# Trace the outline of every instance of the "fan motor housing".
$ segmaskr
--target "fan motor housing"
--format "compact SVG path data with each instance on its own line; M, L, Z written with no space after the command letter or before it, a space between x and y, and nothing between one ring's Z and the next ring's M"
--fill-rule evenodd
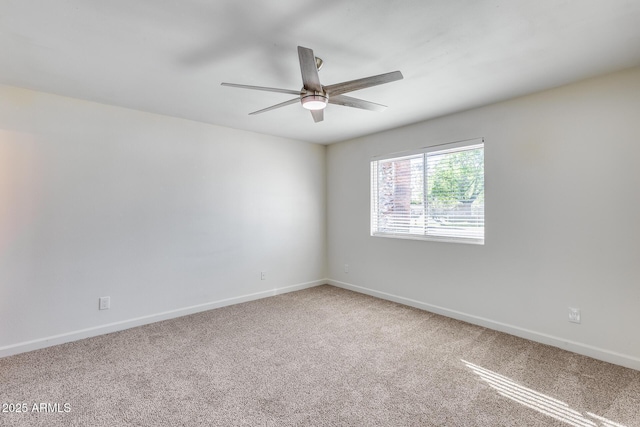
M315 92L307 92L305 95L301 96L301 101L302 105L305 109L312 110L320 110L326 108L328 101L328 97L325 93L321 92L313 91Z

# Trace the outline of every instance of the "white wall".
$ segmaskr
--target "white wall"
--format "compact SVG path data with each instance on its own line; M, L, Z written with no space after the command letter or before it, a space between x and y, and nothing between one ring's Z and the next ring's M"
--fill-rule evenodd
M15 353L223 305L323 283L327 264L330 283L435 311L640 370L640 340L636 339L640 316L640 227L638 223L640 176L640 68L326 147L266 136L0 85L0 357ZM369 237L369 159L375 155L481 136L485 137L486 187L486 244L482 246ZM579 326L566 321L568 306L581 307L584 321ZM98 312L98 296L112 296L112 309ZM259 272L267 270L267 281L261 281Z
M187 121L0 85L0 356L6 355L209 308L318 284L326 275L326 226L325 147ZM111 310L98 311L99 296L111 296ZM267 280L260 281L260 271L267 271Z
M328 269L333 284L399 301L627 366L640 370L640 222L640 69L637 68L529 96L329 146L327 157L328 201ZM371 156L477 137L485 137L486 227L485 246L369 237L369 164ZM582 309L582 325L568 323L568 306ZM349 264L349 273L344 273L344 264Z

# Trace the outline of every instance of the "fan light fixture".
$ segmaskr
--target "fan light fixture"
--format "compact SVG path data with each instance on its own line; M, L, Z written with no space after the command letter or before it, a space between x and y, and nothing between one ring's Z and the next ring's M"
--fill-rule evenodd
M223 82L221 85L226 86L294 95L294 98L248 114L256 115L300 102L304 108L310 111L314 122L320 122L324 120L324 110L329 103L349 107L373 111L383 111L387 106L344 95L343 94L403 79L402 73L397 71L324 86L320 82L318 72L323 63L322 59L315 57L313 50L298 45L298 54L303 85L300 90L255 86Z
M301 99L302 106L306 109L311 110L321 110L327 107L328 100L329 99L325 96L314 94L315 95L303 96Z

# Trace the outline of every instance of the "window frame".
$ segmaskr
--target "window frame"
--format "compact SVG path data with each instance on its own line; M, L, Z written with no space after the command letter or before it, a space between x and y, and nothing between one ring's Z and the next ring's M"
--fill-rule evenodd
M416 149L391 153L372 157L370 161L370 237L376 237L443 242L481 245L485 244L486 231L485 210L483 204L483 230L481 238L462 236L464 237L445 236L441 236L429 234L405 233L382 231L377 231L378 217L379 213L378 206L378 182L373 180L378 178L377 162L393 159L401 159L422 154L426 156L433 153L444 154L473 149L482 148L484 157L485 142L484 137L433 145ZM423 165L424 180L423 181L424 201L425 210L428 197L427 192L427 164ZM483 166L483 182L485 175ZM483 187L483 192L487 188Z

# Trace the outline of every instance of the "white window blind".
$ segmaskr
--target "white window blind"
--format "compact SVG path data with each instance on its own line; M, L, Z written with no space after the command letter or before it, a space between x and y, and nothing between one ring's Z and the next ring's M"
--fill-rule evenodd
M484 244L484 145L481 139L467 142L428 148L399 156L374 159L371 163L371 235L378 236L434 239Z

